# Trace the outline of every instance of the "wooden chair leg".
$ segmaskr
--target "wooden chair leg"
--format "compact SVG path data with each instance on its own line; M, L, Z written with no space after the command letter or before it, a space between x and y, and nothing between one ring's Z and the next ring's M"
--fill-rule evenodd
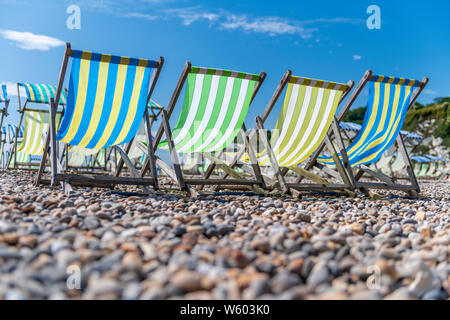
M257 181L261 183L261 186L264 190L266 187L257 159L257 156L255 151L249 140L246 129L245 124L243 124L241 133L243 138L246 150L249 156L250 161L254 172L254 175Z
M178 156L176 152L175 146L173 141L169 123L168 120L167 111L163 109L162 114L162 121L170 153L172 163L177 179L177 181L181 190L186 191L190 194L190 189L185 183L180 164Z
M262 120L258 115L255 120L260 133L261 139L269 157L272 166L275 172L275 174L280 185L280 187L283 193L288 194L290 193L290 190L282 174L281 174L279 165L275 155L269 141L263 125Z

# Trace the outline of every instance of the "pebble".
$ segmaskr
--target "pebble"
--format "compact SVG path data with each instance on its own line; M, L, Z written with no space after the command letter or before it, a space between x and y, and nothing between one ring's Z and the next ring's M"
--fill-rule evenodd
M423 197L416 199L399 196L401 192L381 191L379 199L372 199L359 195L355 198L315 195L299 199L240 195L221 195L187 198L175 193L158 192L147 195L132 195L141 189L131 186L118 186L115 191L93 188L75 188L75 193L68 198L59 186L55 188L44 186L36 188L31 185L32 172L0 171L0 299L306 299L343 299L366 300L389 299L448 299L450 294L450 272L448 260L450 247L450 184L438 181L428 182L420 181ZM69 270L81 273L80 289L68 290L66 284ZM368 280L375 279L377 270L381 272L379 289L368 289Z

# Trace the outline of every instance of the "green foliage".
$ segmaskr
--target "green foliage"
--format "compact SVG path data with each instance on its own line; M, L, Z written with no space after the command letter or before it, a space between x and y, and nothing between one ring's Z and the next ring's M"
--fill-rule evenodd
M365 107L360 107L353 109L349 110L345 116L343 121L347 122L351 122L361 124L363 124L363 121L365 113L367 108Z
M450 148L450 96L445 98L436 98L433 103L423 106L410 109L406 116L403 128L405 130L417 132L426 138L432 135L435 137L439 137L443 139L443 143L442 144ZM426 121L434 121L430 128L423 128L419 125Z

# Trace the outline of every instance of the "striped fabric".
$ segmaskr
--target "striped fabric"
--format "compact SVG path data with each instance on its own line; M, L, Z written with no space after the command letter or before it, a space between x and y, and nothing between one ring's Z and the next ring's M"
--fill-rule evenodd
M1 85L0 90L0 102L5 102L9 100L7 93L7 86L5 85Z
M279 165L283 167L295 166L308 158L321 143L330 127L342 94L347 88L346 84L337 83L292 76L289 82L281 111L271 138L271 145ZM258 160L261 165L267 165L271 162L265 152L258 156Z
M42 103L49 104L51 98L55 99L56 87L52 85L44 84L17 83L21 86L25 88L26 93L28 102L38 103ZM67 100L64 90L61 92L60 103L61 105L65 105Z
M151 98L148 104L149 107L154 110L163 110L163 107L159 104L153 100Z
M17 151L16 159L17 163L28 163L30 160L30 155L19 151L18 153Z
M57 139L65 143L91 149L97 149L129 142L135 135L142 120L146 105L151 72L157 65L156 61L144 60L100 54L82 51L74 51L72 55L72 67L69 88L67 108L59 130L57 134Z
M184 101L179 119L172 131L175 145L177 152L183 153L190 152L211 152L221 150L230 144L236 136L241 128L247 113L254 90L260 75L249 74L231 71L206 68L192 67L188 75ZM164 149L168 149L167 141L162 141L159 146Z
M357 132L361 129L362 126L361 125L356 123L348 122L341 121L339 124L340 127L345 130Z
M423 137L415 133L404 130L401 130L400 133L405 137L408 139L418 140L419 141L423 139Z
M106 156L107 149L105 148L101 149L100 149L97 155L97 160L101 167L105 166Z
M144 165L148 157L148 156L147 154L143 154L139 159L139 163L142 165Z
M348 158L352 166L373 163L379 160L385 150L387 150L394 142L399 133L404 121L413 91L419 85L419 81L401 78L378 76L374 76L369 83L369 101L362 128L353 142L347 149ZM324 156L318 159L321 162L329 165L333 165L335 161L329 156Z
M43 134L47 134L48 130L49 117L49 113L44 111L29 110L25 112L25 121L23 138L18 150L26 154L37 155L41 155L43 151L44 146L44 142L42 136ZM60 115L61 114L57 113L56 118L56 126L58 126Z
M17 127L17 125L14 125L8 124L9 132L10 130L10 135L14 138L15 138ZM18 138L22 138L23 136L23 132L24 128L25 127L21 126L19 131Z
M78 167L82 166L82 165L89 156L94 155L98 152L97 151L92 149L87 149L76 146L69 146L69 163L68 161L69 166Z

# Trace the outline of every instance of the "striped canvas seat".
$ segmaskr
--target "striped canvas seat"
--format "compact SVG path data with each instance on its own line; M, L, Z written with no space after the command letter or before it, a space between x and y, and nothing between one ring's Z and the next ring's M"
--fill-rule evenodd
M7 93L7 89L6 85L1 85L0 90L0 102L5 102L9 100Z
M42 134L46 134L48 131L49 117L49 113L44 111L32 110L27 110L24 115L25 119L23 138L18 150L23 153L31 155L42 155L43 149L45 144L42 138ZM61 114L57 113L56 118L56 123L59 124L60 115Z
M85 148L98 150L105 147L127 143L134 137L142 120L146 105L150 79L152 71L157 65L156 61L144 60L73 50L72 55L72 64L66 110L59 130L56 135L57 139L65 143Z
M373 76L369 83L369 97L368 104L362 128L358 135L346 151L351 165L353 166L373 163L379 160L384 151L388 149L394 142L398 135L403 124L410 102L411 96L415 88L419 85L419 81L401 78L378 76ZM320 162L330 165L334 164L333 159L329 156L324 156L319 158Z
M44 84L19 83L18 83L18 85L25 88L27 99L28 102L37 103L42 103L46 104L50 103L51 98L55 99L56 87L52 85ZM67 100L65 92L61 92L60 103L61 105L65 105Z
M10 133L11 137L13 137L13 139L16 135L17 125L14 125L8 124L8 126ZM19 130L18 137L18 138L22 138L23 136L23 131L24 129L22 125Z
M230 144L237 135L243 124L253 95L256 83L260 80L258 75L208 68L192 67L187 77L187 85L181 113L175 126L172 130L176 150L181 153L194 152L210 152L222 150ZM167 141L163 141L158 145L164 149L168 150Z
M271 145L279 165L283 167L295 166L309 157L323 140L332 123L341 95L347 88L346 84L337 83L292 76L287 87L284 102L271 138ZM269 157L265 153L258 156L259 165L266 165L270 164Z
M30 154L26 154L22 152L17 152L17 163L28 163L30 160Z

